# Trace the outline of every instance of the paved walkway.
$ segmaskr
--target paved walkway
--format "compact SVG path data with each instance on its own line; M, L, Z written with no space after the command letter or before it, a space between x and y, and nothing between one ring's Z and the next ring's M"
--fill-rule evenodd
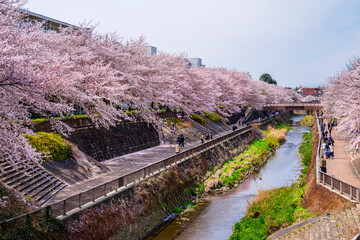
M159 146L140 151L108 160L102 162L102 164L109 168L110 172L99 175L95 178L89 180L78 182L74 184L67 187L52 198L45 204L51 204L63 199L79 193L88 189L90 189L105 182L110 181L124 175L144 167L168 157L175 155L175 146L163 145ZM185 140L185 148L182 149L182 151L192 148L201 144L199 138L199 141L191 144L186 144ZM233 131L225 131L213 136L216 138L227 134Z
M334 158L327 159L327 173L339 179L356 187L360 187L360 178L351 162L352 159L346 150L346 146L348 145L348 141L342 137L341 133L337 131L337 126L332 131L332 136L334 139ZM327 120L326 123L327 125Z

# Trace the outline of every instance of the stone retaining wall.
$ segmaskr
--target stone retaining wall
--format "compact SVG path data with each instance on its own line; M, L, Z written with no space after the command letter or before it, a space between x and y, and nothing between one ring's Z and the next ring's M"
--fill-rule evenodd
M108 129L102 128L98 129L94 128L84 129L79 129L72 133L69 138L69 141L75 144L79 149L98 161L102 161L130 153L142 150L159 145L160 143L158 132L156 130L153 125L143 122L138 122L134 123L126 123L117 125Z

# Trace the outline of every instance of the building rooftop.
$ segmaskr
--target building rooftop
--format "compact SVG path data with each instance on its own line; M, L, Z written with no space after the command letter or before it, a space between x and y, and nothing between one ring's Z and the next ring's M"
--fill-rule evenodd
M32 12L27 9L20 9L20 10L23 14L28 16L32 19L39 21L43 21L56 24L57 25L64 27L71 27L78 28L77 26L72 24L48 17L37 13Z

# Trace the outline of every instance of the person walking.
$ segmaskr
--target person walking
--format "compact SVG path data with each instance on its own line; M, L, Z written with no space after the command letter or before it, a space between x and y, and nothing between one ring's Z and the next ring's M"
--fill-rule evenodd
M329 159L331 155L330 149L326 149L325 155L327 160L328 159Z
M177 131L176 126L176 124L177 123L173 122L173 126L172 124L174 131L175 133Z
M334 145L334 141L331 135L330 135L328 139L328 140L333 147Z
M333 159L334 157L334 148L331 144L329 147L330 155Z
M203 145L204 141L204 135L202 133L200 140L201 138L201 142Z
M205 142L209 142L210 137L209 134L206 134L205 140L207 141Z
M181 152L181 148L179 144L176 144L175 150L177 155L178 154Z
M320 170L325 173L327 172L326 165L326 160L323 158L321 158L321 161Z
M327 143L323 142L321 148L322 151L322 155L324 155L326 150L326 144Z
M324 134L325 134L325 138L327 138L328 131L325 131Z
M179 134L177 137L176 144L181 145L181 137Z
M180 136L180 147L183 148L184 148L184 141L185 139L182 133Z
M355 149L355 153L356 155L359 151L359 143L357 143Z

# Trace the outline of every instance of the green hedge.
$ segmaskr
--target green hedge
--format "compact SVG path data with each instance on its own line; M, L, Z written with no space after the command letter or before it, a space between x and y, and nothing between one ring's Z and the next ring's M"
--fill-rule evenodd
M199 115L194 113L195 114L191 114L192 119L197 122L201 124L201 125L205 125L206 121L206 120Z
M45 161L51 160L58 161L64 160L70 158L72 155L71 147L67 144L60 134L53 133L39 132L38 132L36 136L25 134L25 138L28 140L29 144L39 152L46 153L50 155L45 157L44 158Z
M205 112L204 115L210 120L215 123L221 122L222 121L222 117L220 116L216 113L215 112L211 113Z

